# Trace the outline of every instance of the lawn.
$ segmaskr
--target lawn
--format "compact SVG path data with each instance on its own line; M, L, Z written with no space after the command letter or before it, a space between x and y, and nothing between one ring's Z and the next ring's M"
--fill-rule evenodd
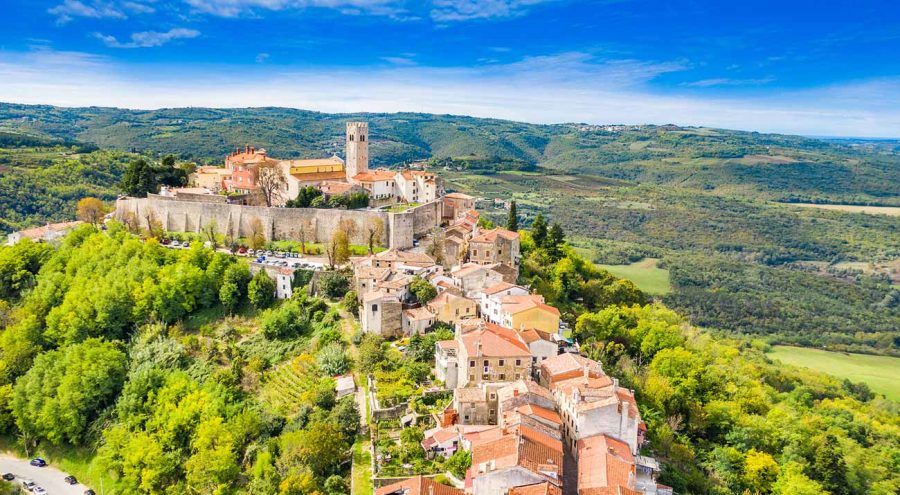
M657 265L659 260L654 258L646 258L642 260L628 265L597 265L610 272L614 275L618 277L630 280L636 284L641 290L650 295L665 295L671 291L671 286L669 280L669 271L658 267Z
M371 464L370 443L368 439L360 436L353 447L352 460L352 495L371 495L373 492L373 488L371 476Z
M895 357L844 353L788 346L775 346L769 355L772 359L778 360L784 363L816 370L841 378L847 378L855 382L865 382L874 392L881 393L892 400L900 401L900 358Z

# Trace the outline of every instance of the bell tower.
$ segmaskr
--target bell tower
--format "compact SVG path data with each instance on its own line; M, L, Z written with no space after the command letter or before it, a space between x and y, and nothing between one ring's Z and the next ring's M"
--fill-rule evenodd
M368 126L367 122L347 122L346 127L346 150L345 171L348 182L355 175L368 171Z

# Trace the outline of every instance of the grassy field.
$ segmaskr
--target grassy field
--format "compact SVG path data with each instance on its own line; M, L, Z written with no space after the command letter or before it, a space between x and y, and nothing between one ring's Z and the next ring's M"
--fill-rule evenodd
M814 369L841 378L846 378L856 382L865 382L874 392L881 393L892 400L900 401L900 358L870 355L833 352L815 349L786 346L775 346L769 354L771 358L787 364Z
M852 205L828 204L796 203L790 203L791 206L795 206L807 208L813 208L851 213L857 213L878 214L892 216L900 216L900 207L878 206Z
M643 291L652 295L665 295L671 291L671 286L669 280L669 274L668 270L660 268L657 265L659 260L654 258L646 258L642 260L628 265L597 265L601 268L607 270L617 277L624 278L632 281Z

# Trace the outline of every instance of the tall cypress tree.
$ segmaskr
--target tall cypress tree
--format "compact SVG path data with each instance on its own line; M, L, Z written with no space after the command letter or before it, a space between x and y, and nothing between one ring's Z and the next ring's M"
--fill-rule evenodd
M507 224L507 229L514 232L518 232L519 228L518 224L517 211L517 207L516 202L514 199L511 203L510 208L508 213Z
M547 224L542 214L539 213L535 218L532 224L531 231L532 239L537 247L542 247L547 237Z

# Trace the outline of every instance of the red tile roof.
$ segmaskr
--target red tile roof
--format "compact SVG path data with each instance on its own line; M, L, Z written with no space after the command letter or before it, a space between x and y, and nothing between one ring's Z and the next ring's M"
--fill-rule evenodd
M561 495L562 493L561 489L558 486L546 481L541 483L515 487L511 488L507 493L510 495Z
M519 234L506 229L500 228L499 227L494 229L484 231L480 233L472 239L472 242L482 242L491 243L495 242L498 236L510 240L514 240L519 238Z
M358 182L375 182L393 180L396 174L395 172L382 169L375 169L360 173L352 177L352 180Z
M464 495L464 491L459 489L438 483L432 479L421 476L417 476L385 486L379 488L375 490L375 495Z
M594 495L604 493L620 493L620 491L601 492L593 490L622 488L631 489L634 485L635 469L634 460L629 447L626 443L604 435L597 435L579 440L576 444L579 468L578 473L578 495Z
M477 330L464 334L460 337L469 357L483 356L490 357L531 357L529 349L514 330L490 323L485 322L484 326ZM479 344L481 352L478 354Z

